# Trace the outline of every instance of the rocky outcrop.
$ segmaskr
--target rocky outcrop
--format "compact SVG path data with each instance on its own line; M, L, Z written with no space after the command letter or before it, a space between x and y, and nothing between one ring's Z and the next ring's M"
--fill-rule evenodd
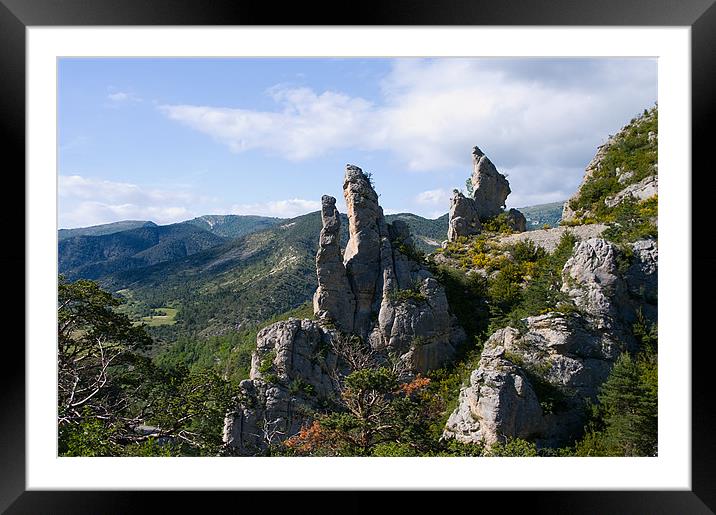
M576 243L573 254L563 268L563 290L577 307L577 311L557 312L523 319L525 327L521 330L509 327L496 331L486 342L478 367L471 375L470 384L461 390L458 405L446 424L443 436L465 442L491 444L515 437L533 440L544 447L571 444L581 431L585 420L584 404L587 399L594 400L602 383L606 380L617 357L625 350L633 350L635 343L628 329L646 298L655 294L658 256L655 242L648 240L633 243L631 262L625 272L620 271L620 261L624 263L626 259L615 246L601 239L596 238ZM634 292L638 284L646 285Z
M444 290L428 271L409 256L414 249L407 223L397 220L391 224L386 223L369 178L360 168L348 164L344 184L344 194L348 208L349 228L349 240L343 257L356 301L353 331L378 352L399 357L414 371L423 372L440 366L452 357L455 345L465 336L450 313Z
M519 210L513 208L508 211L507 216L507 221L508 225L513 232L525 232L526 230L527 221L525 217Z
M584 421L584 399L596 397L598 386L605 381L619 352L619 343L606 333L592 329L581 316L553 313L524 319L527 329L524 333L510 327L499 330L490 337L486 343L477 369L472 372L469 385L461 389L458 406L448 419L443 437L456 439L465 443L482 443L488 446L509 438L521 438L535 441L541 446L560 446L578 436Z
M511 190L508 182L505 176L499 173L494 165L490 160L476 145L472 152L473 169L470 179L472 187L472 197L465 197L459 190L454 190L450 202L448 234L448 241L455 241L461 237L467 237L479 234L482 228L481 222L503 213L506 199ZM526 232L526 219L522 213L515 209L510 209L507 215L507 223L513 232Z
M598 147L597 152L587 166L581 183L573 196L563 205L562 221L568 222L583 218L591 218L595 216L588 206L580 209L575 209L585 187L598 175L602 178L614 178L622 188L614 195L601 199L589 199L593 202L603 202L607 208L613 208L628 198L632 198L638 201L645 200L657 194L658 184L657 174L658 170L657 156L658 146L658 133L650 128L655 127L658 115L657 108L652 108L633 120L608 139L606 143ZM627 167L623 158L625 151L633 156L632 162L638 162L639 171ZM636 176L644 178L636 182Z
M633 319L628 306L629 302L625 280L618 274L617 251L616 246L602 239L595 238L576 243L572 256L565 264L562 274L562 292L566 293L577 308L591 317L597 328L615 329L628 319Z
M455 241L461 237L467 237L479 234L481 230L481 225L475 200L469 197L465 197L459 190L453 190L453 195L450 201L448 236L448 241Z
M498 172L495 166L485 154L475 145L472 152L473 171L470 179L473 187L473 197L475 201L478 215L482 220L500 214L505 206L505 202L507 197L511 192L509 184L505 176Z
M636 183L629 185L612 197L607 197L605 200L605 204L609 207L614 207L629 198L639 201L646 200L657 195L658 193L658 177L655 175L651 176L648 176Z
M318 287L313 297L314 313L316 318L333 322L341 330L345 332L352 332L356 301L348 279L340 248L340 220L339 213L335 206L336 199L329 196L323 196L321 213L323 226L320 234L318 251L316 257L316 267L318 282Z
M252 357L250 379L242 381L236 410L226 415L223 440L229 453L244 455L260 453L272 443L276 443L297 432L310 417L317 404L331 399L335 394L333 377L339 361L331 349L335 332L322 327L317 321L290 319L274 324L260 331L257 337L257 348Z
M577 218L577 213L571 206L571 202L579 198L583 187L589 182L597 171L601 169L602 161L606 155L614 141L614 136L611 136L605 144L599 146L596 153L587 166L581 182L573 196L564 203L561 221L568 221Z
M347 165L343 192L348 207L349 239L342 257L339 244L340 223L334 197L324 196L322 200L322 227L316 261L319 286L314 297L314 313L317 320L290 320L273 324L259 333L249 380L243 381L236 409L226 417L224 436L227 453L256 454L267 448L270 442L278 442L296 434L314 410L324 406L336 393L333 386L336 372L343 373L331 342L345 333L359 336L366 349L373 351L378 360L396 359L403 362L408 371L423 372L442 366L453 357L456 345L465 339L465 334L450 311L444 289L426 268L411 257L415 251L408 225L400 220L387 224L368 175L356 166Z
M354 328L357 333L366 336L371 320L371 315L374 311L377 293L379 295L381 275L382 248L384 240L388 241L388 231L382 210L378 203L378 197L368 178L359 167L347 164L343 188L349 223L349 238L344 255L344 261L356 303L354 318Z

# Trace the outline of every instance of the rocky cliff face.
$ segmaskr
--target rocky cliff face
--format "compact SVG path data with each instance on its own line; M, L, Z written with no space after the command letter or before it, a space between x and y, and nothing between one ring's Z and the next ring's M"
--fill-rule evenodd
M276 323L259 333L250 378L241 383L241 395L235 411L227 415L224 434L227 451L242 454L256 454L273 442L283 440L297 433L303 423L311 419L311 411L326 405L336 393L333 380L342 369L332 343L347 334L359 336L363 344L387 360L389 356L402 362L412 372L424 372L443 365L453 357L457 345L464 340L465 334L450 311L444 289L427 269L410 257L414 250L408 225L400 220L387 224L369 177L359 168L348 164L345 171L344 194L348 209L349 241L342 257L339 244L340 221L334 197L322 197L322 227L316 263L319 286L314 297L314 313L317 320L290 320Z
M475 145L472 152L473 172L472 170L471 180L473 187L473 196L479 216L482 219L495 216L502 212L507 197L511 192L509 184L505 176L499 173L494 165L486 155Z
M658 109L652 108L635 118L607 140L603 145L599 146L596 153L587 166L582 180L576 192L563 206L562 221L572 221L582 218L595 218L600 210L613 208L628 198L641 202L658 194L658 165L657 161L658 143Z
M627 328L635 318L637 309L652 306L645 314L655 321L656 313L655 301L658 251L655 240L641 241L632 244L633 258L626 272L619 272L618 248L604 240L596 238L576 243L573 254L563 268L563 290L578 309L575 313L555 313L525 318L522 330L511 327L498 330L487 340L477 369L471 374L470 384L461 390L458 406L450 416L443 434L443 438L454 438L462 442L492 444L516 437L536 441L539 445L554 446L569 444L579 435L585 420L585 400L595 400L600 385L605 381L616 359L622 352L633 349L635 343Z

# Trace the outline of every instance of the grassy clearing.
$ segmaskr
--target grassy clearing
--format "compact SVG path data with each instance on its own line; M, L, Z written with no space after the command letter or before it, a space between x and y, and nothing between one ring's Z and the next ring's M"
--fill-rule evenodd
M178 311L176 308L163 307L154 309L154 314L140 318L142 322L146 323L146 325L151 327L155 326L172 325L176 323L176 316Z

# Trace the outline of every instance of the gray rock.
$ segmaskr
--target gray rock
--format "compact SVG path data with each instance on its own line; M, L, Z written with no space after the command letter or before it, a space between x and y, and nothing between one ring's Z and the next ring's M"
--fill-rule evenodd
M570 443L579 435L584 423L584 400L597 398L598 388L606 379L620 350L620 344L607 333L592 328L586 319L577 315L549 314L525 319L527 330L522 332L510 327L496 331L487 341L477 368L471 375L470 384L461 389L458 406L450 416L443 433L443 438L453 438L465 443L482 443L488 446L512 438L523 438L537 441L539 445L556 446Z
M263 451L271 444L277 443L297 433L304 424L310 420L317 403L330 399L336 395L333 376L338 364L338 359L331 351L333 334L314 321L290 319L270 325L258 333L257 348L252 357L250 379L240 382L240 394L236 409L226 416L223 439L225 446L230 452L242 455L256 454Z
M628 198L638 201L646 200L658 194L658 178L657 175L648 176L636 183L628 186L612 197L605 198L605 204L609 207L614 207Z
M472 371L469 385L461 390L458 407L450 416L447 422L444 437L453 438L464 443L485 443L488 447L500 441L504 441L503 434L526 439L536 437L543 426L543 414L537 397L527 377L515 365L498 355L483 355L479 369Z
M513 208L508 211L507 216L507 222L512 231L520 233L526 231L527 222L525 216L518 210Z
M563 284L562 291L567 294L577 307L595 319L600 326L611 327L625 315L620 311L628 302L626 294L626 285L622 277L618 276L617 251L615 246L605 240L597 238L587 240L576 243L572 257L565 263L562 273Z
M320 234L318 251L316 257L316 267L318 282L318 287L313 298L314 314L318 319L331 321L342 331L349 332L353 331L353 320L356 302L343 261L339 244L340 236L340 219L338 211L335 206L336 199L329 196L322 196L322 210L321 210L323 226Z
M564 314L556 312L524 319L525 329L521 331L511 327L498 330L487 340L476 370L472 372L470 384L461 390L458 406L449 418L443 433L443 438L455 438L461 442L491 444L515 437L531 439L544 446L558 446L572 443L581 433L585 419L584 402L589 399L594 400L619 355L626 350L633 351L635 342L628 330L635 317L637 307L652 306L653 312L644 313L647 317L656 316L656 304L649 304L647 299L656 297L658 266L658 252L656 242L649 239L632 244L633 258L625 273L619 271L618 248L605 240L593 238L575 244L573 255L563 267L563 290L579 309L579 313Z
M475 200L469 197L465 197L460 191L454 189L449 212L448 241L455 241L460 237L468 237L474 235L479 234L481 230L481 225Z
M495 166L485 154L475 145L472 152L473 172L472 170L471 180L473 188L473 197L475 201L478 215L483 221L486 218L495 216L501 213L505 205L506 198L511 192L509 184L505 176L498 172Z
M620 184L625 184L634 176L634 172L630 171L621 171L618 167L617 170L617 179Z
M356 303L354 326L355 332L365 337L369 329L376 296L380 296L379 281L382 277L381 255L382 239L389 235L380 233L385 225L382 208L378 205L378 197L368 178L359 167L347 164L343 186L349 222L349 239L344 254L344 262Z

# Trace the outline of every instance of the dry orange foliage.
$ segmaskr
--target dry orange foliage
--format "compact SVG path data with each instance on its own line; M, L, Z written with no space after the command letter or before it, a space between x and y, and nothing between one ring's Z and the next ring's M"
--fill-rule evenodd
M325 430L318 421L313 421L312 425L302 427L298 433L285 441L284 444L287 447L303 453L309 453L320 447L330 446L330 432Z
M402 384L400 388L403 393L408 396L412 394L416 391L426 386L430 383L430 379L419 375L410 382Z

